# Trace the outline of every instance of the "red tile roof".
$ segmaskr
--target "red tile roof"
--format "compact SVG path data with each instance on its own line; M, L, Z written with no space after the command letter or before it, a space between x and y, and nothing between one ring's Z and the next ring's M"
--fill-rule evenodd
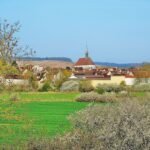
M81 71L74 71L74 74L77 75L94 75L95 73L95 71L93 70L85 70Z
M94 62L90 59L92 58L80 58L75 64L74 66L88 65L95 65Z
M137 78L135 76L127 75L125 75L125 78Z
M111 78L111 76L86 76L87 79L97 79L110 80Z

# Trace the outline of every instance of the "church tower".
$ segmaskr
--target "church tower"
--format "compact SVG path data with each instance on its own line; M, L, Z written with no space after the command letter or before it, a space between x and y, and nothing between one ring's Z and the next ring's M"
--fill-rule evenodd
M85 54L85 58L89 58L89 53L87 43L86 45L86 49Z
M87 49L85 53L85 58L89 58L89 53Z
M95 64L89 56L89 52L87 47L86 45L85 57L84 58L80 58L74 65L75 70L76 69L80 68L81 69L82 68L84 70L89 70L96 69L96 65Z

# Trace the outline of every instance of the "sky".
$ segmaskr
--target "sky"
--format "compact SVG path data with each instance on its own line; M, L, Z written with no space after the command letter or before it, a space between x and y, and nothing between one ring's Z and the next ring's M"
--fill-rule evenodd
M86 42L89 50L90 56L94 61L123 63L144 62L150 62L150 0L0 0L0 20L6 19L12 23L19 21L21 25L21 29L18 35L21 45L28 45L36 51L36 56L43 57L68 57L75 61L80 57L83 57L86 49Z

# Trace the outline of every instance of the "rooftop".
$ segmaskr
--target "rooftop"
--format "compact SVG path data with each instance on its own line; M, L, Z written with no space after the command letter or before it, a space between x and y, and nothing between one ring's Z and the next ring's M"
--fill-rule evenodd
M95 64L92 60L92 59L88 57L89 58L81 58L76 62L74 66L78 66L87 65L95 65Z

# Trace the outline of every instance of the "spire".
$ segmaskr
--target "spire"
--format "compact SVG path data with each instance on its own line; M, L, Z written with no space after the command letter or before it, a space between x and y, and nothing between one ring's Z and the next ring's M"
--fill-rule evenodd
M89 58L89 53L87 43L86 44L86 49L85 54L85 58Z
M89 57L89 53L88 50L86 50L85 55L86 59L87 58Z

